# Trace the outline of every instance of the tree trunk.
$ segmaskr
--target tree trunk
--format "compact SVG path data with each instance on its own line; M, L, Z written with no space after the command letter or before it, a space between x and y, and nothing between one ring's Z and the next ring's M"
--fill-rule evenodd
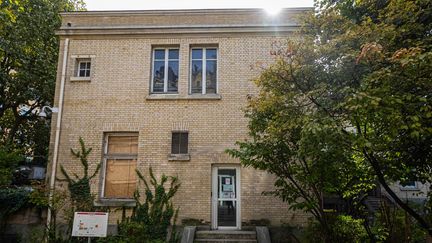
M432 236L432 229L430 225L416 212L405 203L394 193L386 182L383 174L382 173L378 160L375 158L373 154L369 154L364 148L363 152L365 156L368 160L372 166L378 178L379 183L380 183L388 194L396 203L396 204L411 216L419 223L421 227L427 231L430 236Z

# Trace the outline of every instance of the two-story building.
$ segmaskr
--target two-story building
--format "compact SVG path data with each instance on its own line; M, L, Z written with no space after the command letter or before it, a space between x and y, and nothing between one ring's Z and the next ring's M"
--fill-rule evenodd
M307 215L290 211L287 204L271 196L262 195L262 191L269 191L273 189L274 177L266 172L242 167L237 159L233 159L225 153L226 149L235 147L235 142L248 138L247 120L243 111L248 97L257 93L257 89L252 81L260 72L259 66L274 62L270 53L274 42L289 37L298 27L294 17L309 9L284 9L277 15L272 16L260 9L225 9L221 10L190 10L78 12L62 14L63 22L58 34L60 38L60 53L54 106L59 108L58 113L54 113L52 123L50 176L62 177L59 171L60 164L71 173L82 173L82 166L70 153L70 148L77 148L79 136L83 138L87 146L93 149L89 157L90 171L94 171L98 162L102 165L99 175L92 182L91 189L96 197L95 204L103 206L131 205L133 193L139 187L135 168L147 175L150 166L158 177L163 174L177 177L182 184L174 199L174 205L179 208L179 219L190 218L207 222L214 228L239 228L250 220L267 219L273 224L305 222ZM118 218L114 212L110 217L110 222L115 223ZM56 187L62 186L60 182L56 182Z

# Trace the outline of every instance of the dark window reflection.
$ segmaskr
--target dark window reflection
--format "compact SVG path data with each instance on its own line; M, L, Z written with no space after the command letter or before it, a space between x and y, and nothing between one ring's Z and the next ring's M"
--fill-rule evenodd
M179 55L179 49L154 49L153 72L153 92L178 92L178 81L179 65L178 61ZM165 66L165 64L167 61L169 65ZM166 83L167 87L164 87ZM165 74L166 71L167 77Z
M217 59L217 50L215 49L206 49L206 59Z
M192 65L191 76L192 74L191 81L191 92L194 93L202 93L202 61L200 60L198 61L192 61Z
M206 64L206 93L216 93L216 89L217 71L217 62L215 61L207 61Z
M154 64L154 71L153 90L155 92L163 92L164 90L164 78L165 74L164 72L165 70L164 61L155 61Z
M168 68L168 91L171 92L176 92L178 89L178 67L179 69L178 61L169 61Z

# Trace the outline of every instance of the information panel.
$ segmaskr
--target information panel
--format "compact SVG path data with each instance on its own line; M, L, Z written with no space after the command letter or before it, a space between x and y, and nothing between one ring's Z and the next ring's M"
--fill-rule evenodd
M72 236L87 237L106 237L107 233L108 217L108 213L102 212L75 212L74 217L72 233Z

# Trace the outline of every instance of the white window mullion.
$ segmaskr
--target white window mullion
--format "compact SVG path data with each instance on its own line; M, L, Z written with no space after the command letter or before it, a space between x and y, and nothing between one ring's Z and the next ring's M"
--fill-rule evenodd
M202 57L202 63L203 61L202 66L203 66L202 71L202 94L206 94L206 48L203 48Z
M165 58L164 62L165 60L164 75L164 93L167 93L168 89L168 65L169 49L165 49Z
M152 52L152 56L151 71L151 79L150 83L151 93L155 92L154 91L153 89L154 83L154 77L155 61L155 51L153 48Z

